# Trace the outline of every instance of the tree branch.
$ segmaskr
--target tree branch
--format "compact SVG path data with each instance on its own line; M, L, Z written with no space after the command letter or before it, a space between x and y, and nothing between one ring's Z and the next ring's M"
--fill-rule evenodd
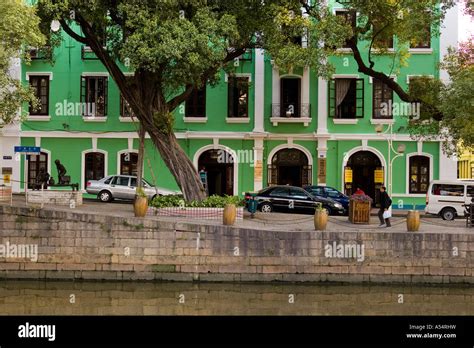
M245 53L247 47L241 47L228 53L222 62L221 66L215 66L208 69L203 73L202 78L203 82L207 81L208 77L217 72L222 66L236 58ZM170 111L174 110L175 108L187 99L192 92L195 86L189 84L182 93L176 96L170 100L167 104Z
M372 67L368 67L363 60L360 52L357 46L357 43L354 37L347 41L353 53L354 58L358 65L358 71L368 76L378 79L390 88L399 96L402 101L409 103L413 103L417 102L426 108L432 111L432 115L433 119L439 121L443 118L443 114L436 106L428 104L422 100L415 98L408 93L396 82L389 76L381 72L376 71Z
M66 22L65 20L61 19L59 21L62 27L67 34L77 41L86 45L89 45L89 43L88 39L79 35L72 30Z

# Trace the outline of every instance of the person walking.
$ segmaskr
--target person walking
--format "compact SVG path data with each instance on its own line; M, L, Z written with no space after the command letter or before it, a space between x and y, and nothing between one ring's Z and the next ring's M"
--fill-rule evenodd
M391 227L390 218L390 216L386 217L385 219L384 214L384 212L387 216L387 213L385 212L389 212L389 210L392 204L392 200L391 199L386 191L386 187L382 186L380 189L380 209L378 213L378 218L379 216L380 223L379 227Z

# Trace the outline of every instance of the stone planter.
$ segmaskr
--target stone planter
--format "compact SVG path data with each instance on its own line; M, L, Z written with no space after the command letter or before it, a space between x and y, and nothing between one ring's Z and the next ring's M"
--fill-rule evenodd
M47 204L67 206L71 206L71 203L76 206L83 205L82 192L77 191L57 190L47 189L49 190L36 190L28 191L27 198L27 203L40 204Z
M418 211L412 210L408 212L407 217L406 224L407 222L407 231L411 232L415 232L419 230L420 224L420 212Z
M226 225L232 225L235 223L237 211L236 213L236 206L233 204L227 204L224 209L223 214L223 224Z
M135 217L143 217L147 214L148 206L148 201L147 197L136 197L135 201L134 202L134 209Z
M369 224L370 220L371 202L369 201L364 201L350 200L349 205L349 221L354 224Z
M314 216L314 224L315 230L321 230L321 231L325 230L327 225L328 219L328 213L326 209L321 209L323 210L316 210Z

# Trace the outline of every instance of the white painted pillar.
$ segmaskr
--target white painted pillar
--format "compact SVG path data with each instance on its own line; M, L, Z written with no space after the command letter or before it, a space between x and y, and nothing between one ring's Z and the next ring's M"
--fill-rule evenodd
M328 114L328 100L327 81L320 77L318 80L318 122L317 135L323 135L328 134L327 124Z
M326 160L327 156L327 138L319 138L318 141L318 145L317 149L318 155L318 169L317 184L319 185L326 186L327 178L327 164ZM320 164L320 160L324 160L325 164L324 172L321 172ZM321 173L323 176L318 175Z
M254 87L255 93L254 118L254 132L260 133L264 132L264 100L265 82L265 78L264 74L265 66L264 55L265 53L263 49L255 49L255 83L254 81L255 89Z
M258 191L262 189L263 187L263 155L264 145L263 138L256 138L254 141L254 149L253 147L254 153L254 191Z
M457 178L457 158L453 156L454 157L449 157L443 152L442 148L442 144L440 141L439 146L439 150L440 154L439 159L439 179L442 180L456 180Z
M452 8L448 10L441 26L440 37L440 61L442 61L444 57L447 53L450 46L457 48L458 47L459 33L459 29L458 27L460 10L457 3ZM442 69L440 71L440 78L445 82L449 81L449 76L446 70Z

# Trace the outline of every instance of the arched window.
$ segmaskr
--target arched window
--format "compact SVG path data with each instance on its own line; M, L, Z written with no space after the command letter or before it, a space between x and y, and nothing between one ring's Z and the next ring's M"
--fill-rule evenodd
M417 155L410 157L409 162L409 193L426 193L428 188L430 177L430 157Z
M133 152L129 152L125 153L120 154L120 175L132 175L136 176L137 174L137 170L138 154Z
M85 169L84 176L85 180L84 185L87 186L87 180L99 180L105 176L105 154L98 152L90 152L85 154L85 164L84 171Z

